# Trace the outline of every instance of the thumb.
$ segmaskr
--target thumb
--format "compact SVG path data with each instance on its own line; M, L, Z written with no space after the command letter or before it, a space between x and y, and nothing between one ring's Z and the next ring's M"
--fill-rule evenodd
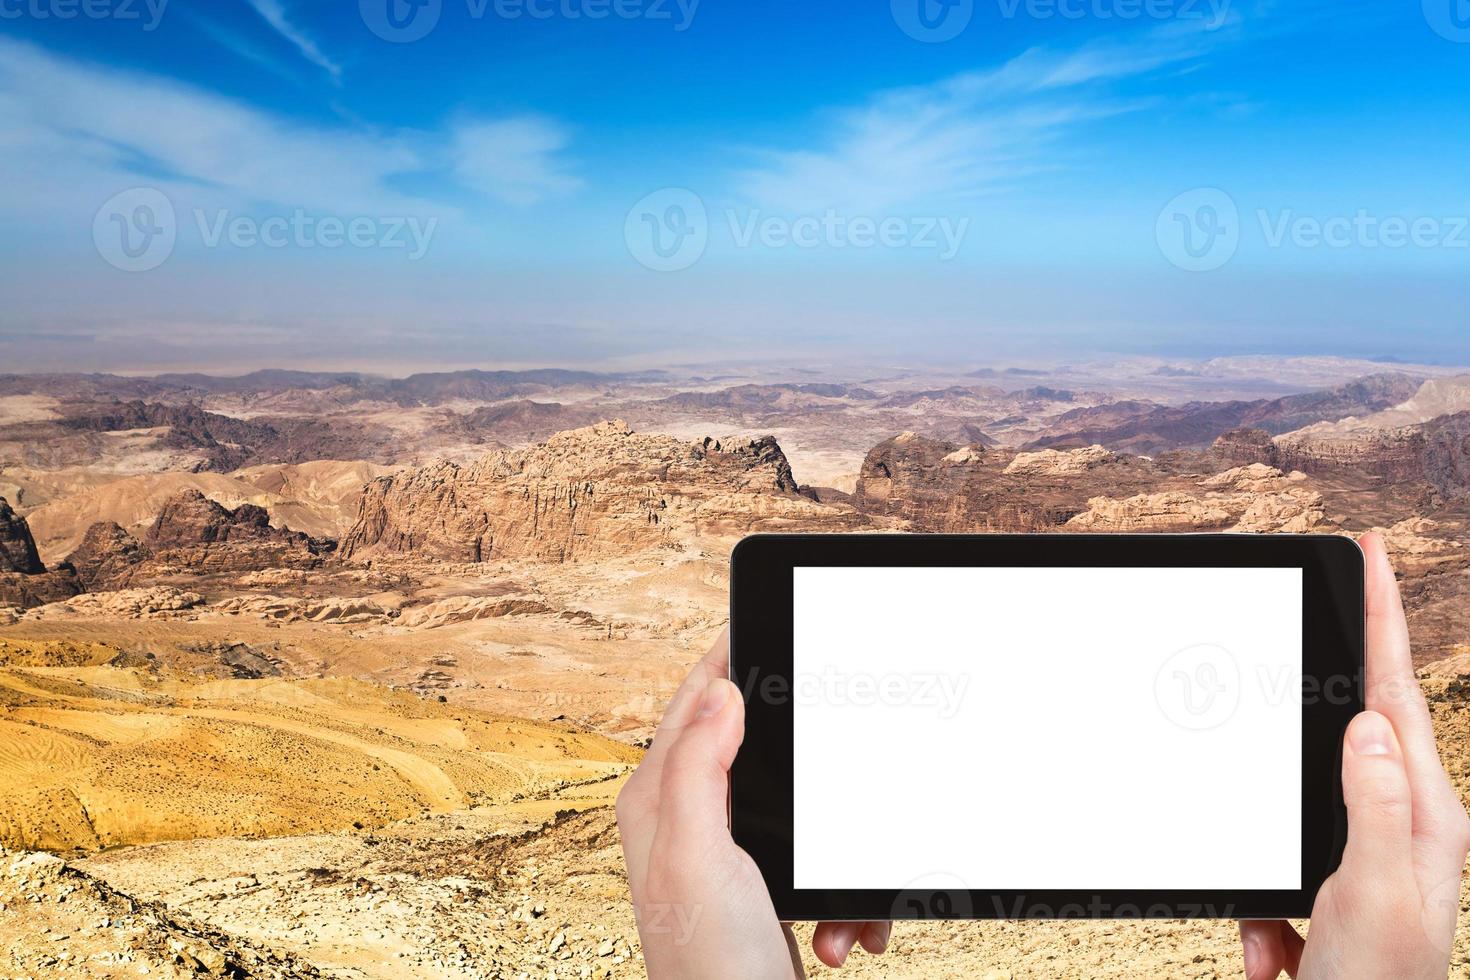
M1395 880L1412 869L1412 817L1411 794L1403 757L1394 729L1386 717L1374 711L1366 711L1354 717L1346 732L1342 777L1344 797L1348 813L1348 837L1341 870L1356 882Z
M727 679L714 679L704 689L694 720L685 726L668 750L661 775L660 802L662 811L661 826L669 826L677 832L701 835L718 834L728 837L728 772L743 739L744 706L739 689Z

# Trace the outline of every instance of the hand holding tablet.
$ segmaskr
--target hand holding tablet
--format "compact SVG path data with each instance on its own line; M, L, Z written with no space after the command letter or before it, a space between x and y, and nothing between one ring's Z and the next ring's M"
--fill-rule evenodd
M778 914L787 919L1146 917L1303 917L1342 853L1346 823L1338 774L1343 732L1362 707L1363 563L1357 544L1337 535L770 535L745 538L731 561L731 678L745 693L748 735L731 771L731 832L764 872ZM859 757L878 778L856 781L831 758ZM864 842L882 839L886 846L859 863L849 857Z
M1366 712L1354 720L1345 742L1339 724L1328 778L1346 804L1348 833L1340 867L1323 881L1311 880L1326 837L1331 860L1339 827L1313 825L1311 800L1302 794L1299 865L1283 870L1266 861L1247 865L1268 887L1252 889L1222 876L1193 897L1277 902L1294 869L1314 898L1310 938L1305 944L1284 921L1243 921L1247 975L1257 979L1299 966L1304 977L1352 965L1370 975L1443 976L1447 971L1458 906L1459 880L1470 833L1460 802L1438 762L1427 712L1410 666L1407 634L1395 584L1380 540L1365 538L1367 613ZM794 876L792 856L769 861L769 836L791 835L791 827L742 802L742 768L783 762L751 754L752 744L763 744L754 719L773 698L750 692L750 706L724 678L724 651L717 647L676 694L646 759L619 798L618 817L650 977L800 975L799 959L781 917L827 916L812 938L819 959L837 966L857 943L874 952L886 945L887 929L866 914L845 922L850 910L865 911L861 876L821 889L797 889L794 877L772 881L772 865ZM1091 891L1109 900L1091 910L1061 911L1035 899L1046 888L1009 889L984 882L927 881L894 896L929 898L934 907L896 904L882 912L891 917L1164 914L1144 907L1132 913L1119 901L1161 882L1167 891L1179 882L1110 880ZM1219 657L1197 649L1164 670L1164 689L1183 676L1195 685L1181 721L1185 732L1216 732L1249 706L1237 704L1224 722L1202 692L1221 683ZM1291 815L1291 802L1270 797L1315 749L1313 728L1331 715L1309 717L1312 630L1303 629L1301 745L1296 764L1272 768L1252 803L1263 811ZM850 843L842 874L894 874L892 851L913 851L906 837ZM918 690L835 688L831 676L808 705L863 701L881 717L885 702L919 699ZM854 784L881 792L885 776L851 755L825 760ZM1068 893L1092 887L1066 878L1065 866L1043 857L1033 865L1015 861L1007 873L1057 874ZM1272 916L1274 905L1243 910L1170 908L1170 914ZM741 664L740 564L736 558L736 672ZM1205 860L1186 865L1187 874L1227 876L1233 872ZM990 907L990 898L1019 890L1033 905ZM727 828L725 774L733 765L733 838ZM926 697L936 711L956 702L935 683ZM1279 738L1289 727L1280 717L1254 716ZM1315 622L1310 585L1303 584L1303 624ZM1159 567L1136 556L1125 556L1108 567ZM1198 847L1230 850L1236 842L1200 839ZM963 613L974 623L984 603L978 600ZM944 746L920 741L914 751L944 751ZM1319 573L1300 561L1304 583ZM1089 873L1107 875L1107 863L1092 863ZM1294 567L1282 561L1237 567ZM870 599L869 621L883 615ZM832 838L843 839L843 826L832 826ZM1314 773L1299 772L1305 787ZM816 874L831 865L814 862Z

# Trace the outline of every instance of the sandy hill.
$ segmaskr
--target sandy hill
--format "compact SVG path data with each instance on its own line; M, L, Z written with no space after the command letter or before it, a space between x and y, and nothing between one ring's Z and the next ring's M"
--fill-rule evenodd
M617 775L637 760L637 749L561 726L527 721L440 704L350 679L191 682L156 671L85 665L61 667L0 666L0 842L17 847L68 850L197 837L274 835L355 826L375 826L423 811L444 812L479 803L505 800ZM106 650L70 654L69 662L101 659Z
M511 805L409 819L385 828L259 841L205 840L108 851L79 862L83 871L140 900L162 900L252 948L271 948L309 961L334 975L391 978L530 976L637 978L645 975L612 812L601 786L586 786L587 796L548 808ZM888 953L877 958L855 950L841 974L861 978L1015 978L1239 977L1243 974L1237 925L1229 920L1070 920L1059 921L978 921L896 924ZM1420 675L1448 770L1459 793L1470 791L1465 675L1470 653L1463 653ZM1466 907L1452 956L1451 975L1464 976L1470 963L1470 910ZM827 975L806 952L808 975ZM797 926L805 952L811 926Z
M395 472L398 468L365 461L318 460L293 464L272 464L247 467L230 475L271 495L274 499L268 507L275 523L319 537L339 538L354 522L364 486L376 478Z
M1404 426L1421 424L1442 416L1470 411L1470 375L1459 375L1452 377L1431 379L1423 383L1411 397L1398 404L1378 412L1311 427L1310 431L1320 435L1345 434L1371 429L1388 429Z

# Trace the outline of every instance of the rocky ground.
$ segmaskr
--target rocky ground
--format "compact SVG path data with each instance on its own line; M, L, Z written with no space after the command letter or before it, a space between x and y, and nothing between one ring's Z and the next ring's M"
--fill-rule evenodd
M276 978L317 977L320 973L309 961L255 945L242 938L209 925L163 903L144 901L120 893L108 884L50 854L13 851L0 847L0 949L0 970L12 978L76 977L189 977L201 975Z
M895 373L790 378L468 372L397 379L271 371L241 379L0 378L0 742L0 949L0 976L98 976L591 977L643 975L610 804L674 687L726 622L729 546L750 530L1384 532L1401 573L1416 650L1448 763L1462 792L1470 792L1470 466L1470 385L1442 371L1371 373L1339 362L1234 362L1195 366L1136 364L1044 371L990 368L922 378ZM862 977L1238 975L1239 944L1230 924L1151 922L983 923L900 926L886 958L856 952L844 972ZM1470 976L1462 932L1454 969Z

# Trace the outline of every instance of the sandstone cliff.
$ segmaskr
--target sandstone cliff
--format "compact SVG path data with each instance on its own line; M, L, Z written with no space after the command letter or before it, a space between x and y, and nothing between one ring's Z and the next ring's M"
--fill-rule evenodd
M270 568L316 568L335 548L334 542L284 528L272 527L267 510L249 503L231 510L189 488L169 498L139 541L114 522L92 523L78 548L65 560L90 590L118 589L166 571L185 571L191 573L245 572Z
M1260 463L1234 469L1200 480L1189 490L1141 494L1121 499L1103 496L1089 500L1089 508L1067 522L1067 530L1112 531L1182 531L1227 530L1245 532L1322 533L1338 529L1325 515L1322 494L1306 486L1307 478L1301 473L1286 474Z
M863 462L852 503L865 514L903 519L915 531L950 533L977 531L1025 531L1054 529L1087 508L1090 497L1119 489L1144 490L1158 482L1161 472L1145 459L1115 454L1096 446L1069 451L1046 450L1020 454L973 445L959 446L906 432L874 447Z
M94 523L87 530L80 545L65 561L73 567L85 588L92 591L120 588L129 582L140 566L152 553L117 524L111 521Z
M0 607L28 608L76 595L82 589L76 575L68 566L48 571L40 559L26 520L15 513L5 498L0 497Z
M666 436L634 433L619 420L557 434L545 442L522 449L494 451L467 468L447 462L374 480L364 492L357 522L339 549L344 558L363 558L381 554L404 554L462 562L524 557L557 562L620 555L634 550L688 544L697 536L732 536L756 530L799 526L804 521L831 524L834 511L800 492L784 453L772 438L722 444L709 438L693 444Z
M1424 483L1445 499L1470 493L1470 412L1460 412L1417 424L1379 428L1367 425L1316 425L1273 437L1258 429L1233 430L1221 436L1214 445L1214 453L1235 463L1257 462L1285 469L1320 474L1348 471L1394 483Z
M5 498L0 497L0 572L14 572L28 575L42 573L45 569L39 557L28 523L16 513Z
M913 531L948 533L982 531L1167 531L1226 530L1271 532L1324 531L1336 529L1324 511L1324 500L1305 475L1257 463L1212 473L1217 457L1186 453L1155 461L1113 453L1099 446L1065 451L1046 450L1017 454L938 442L907 433L873 448L865 461L853 500L862 512L904 519Z

